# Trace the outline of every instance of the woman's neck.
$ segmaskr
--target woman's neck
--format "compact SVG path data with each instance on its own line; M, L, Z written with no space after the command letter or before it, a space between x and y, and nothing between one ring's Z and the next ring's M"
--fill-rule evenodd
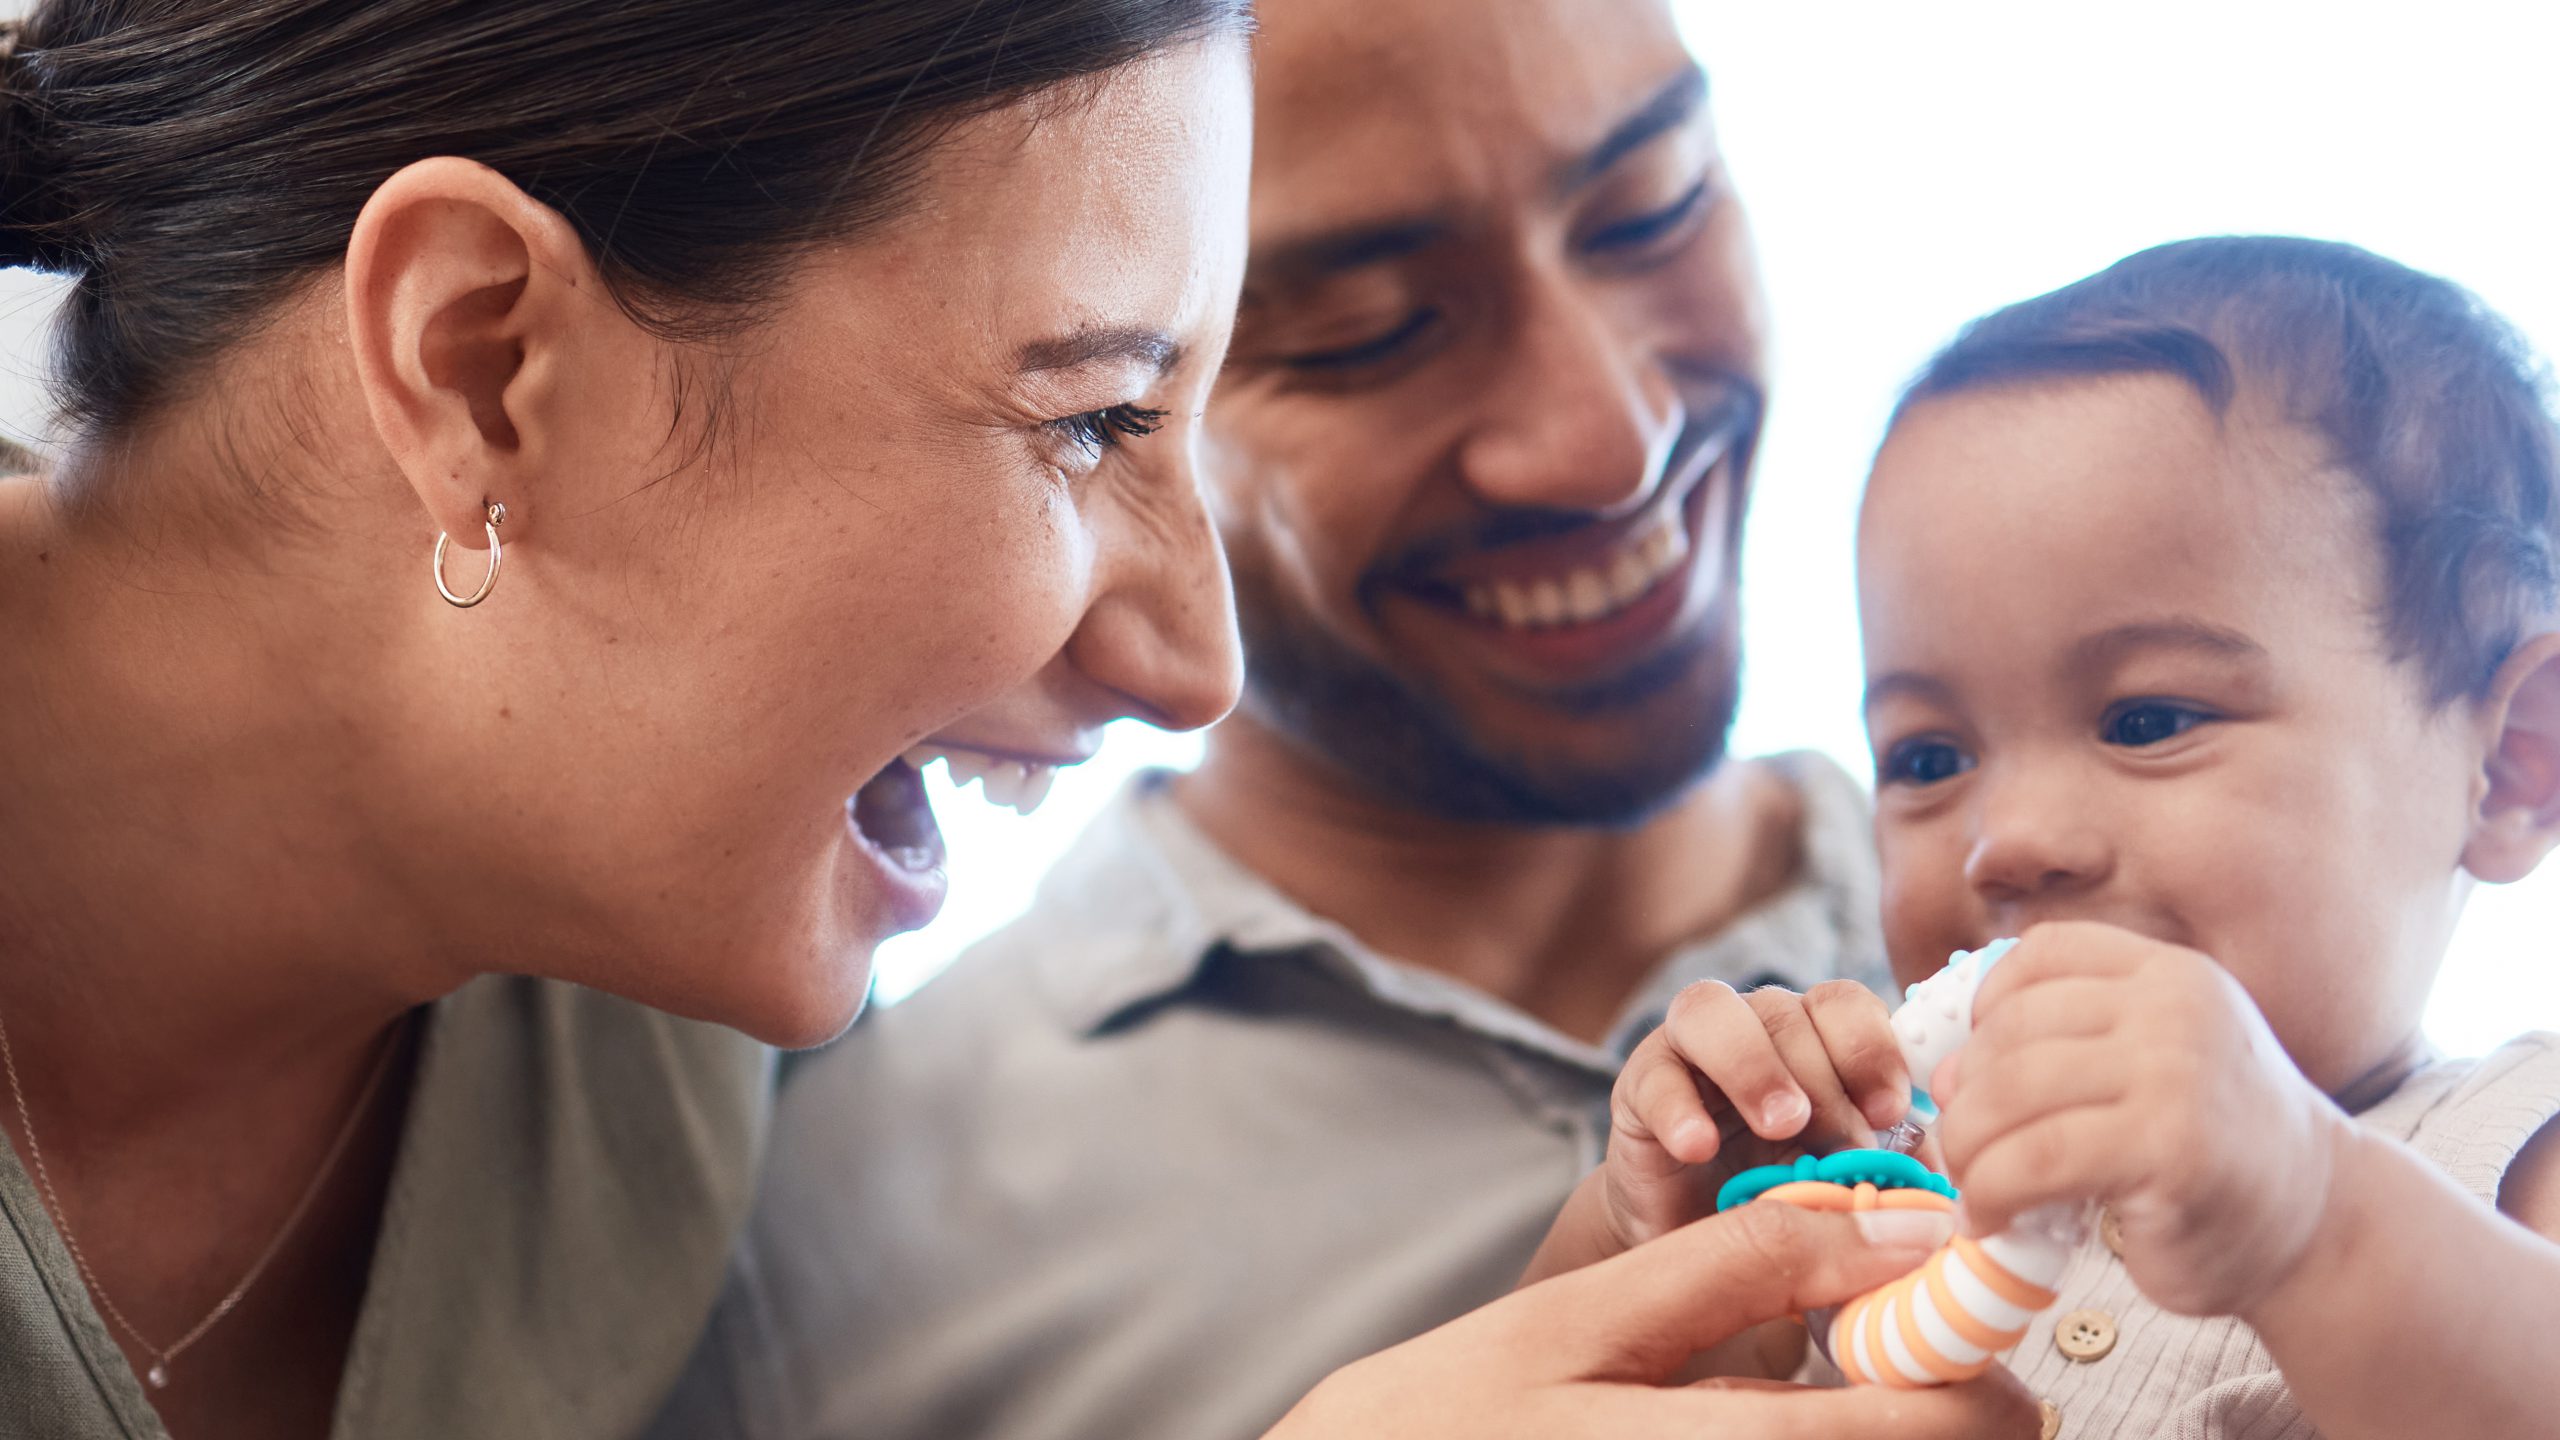
M324 1167L329 1175L253 1293L176 1367L190 1387L155 1396L171 1413L270 1414L216 1402L223 1358L275 1357L279 1382L296 1372L323 1416L360 1292L323 1283L334 1267L369 1252L398 1127L407 1055L400 1018L465 977L419 944L421 899L384 880L404 832L380 801L401 785L380 759L382 718L355 712L314 678L360 662L345 637L363 633L318 577L287 577L221 543L142 529L102 507L65 508L58 486L23 477L0 484L0 754L0 967L0 1008L15 1076L0 1121L24 1168L44 1171L57 1224L77 1240L101 1288L153 1345L183 1336L243 1276ZM400 1066L391 1085L360 1106L366 1076L388 1053ZM341 1131L351 1137L336 1165L321 1164ZM149 1352L117 1329L138 1369Z
M66 515L40 481L0 480L0 668L0 750L15 760L0 773L0 943L13 962L0 969L0 1015L18 1016L19 1049L45 1072L81 1069L84 1054L119 1056L72 1104L104 1131L201 1089L208 1067L283 1064L332 1048L330 1037L370 1035L460 978L401 952L411 904L372 862L400 838L367 782L392 787L379 718L354 712L314 678L347 665L347 643L275 602L275 582L239 583L257 562L135 530L104 514Z

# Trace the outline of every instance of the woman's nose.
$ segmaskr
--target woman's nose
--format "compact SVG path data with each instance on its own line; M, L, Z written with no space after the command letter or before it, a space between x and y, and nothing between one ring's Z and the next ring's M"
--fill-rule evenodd
M1638 507L1657 489L1685 416L1677 392L1633 337L1621 334L1611 315L1571 282L1560 278L1527 297L1513 323L1499 374L1477 397L1477 422L1458 454L1461 480L1476 498L1487 505L1612 514Z
M1112 694L1123 714L1172 731L1194 730L1216 722L1232 708L1240 695L1243 664L1227 567L1217 534L1188 474L1176 483L1181 497L1150 514L1120 513L1116 533L1106 533L1101 565L1105 581L1066 649L1067 660L1086 678Z
M2013 774L1982 776L1975 786L1976 822L1964 869L1966 881L1985 903L2010 906L2083 893L2104 880L2113 868L2113 853L2088 808L2087 790L2058 775Z

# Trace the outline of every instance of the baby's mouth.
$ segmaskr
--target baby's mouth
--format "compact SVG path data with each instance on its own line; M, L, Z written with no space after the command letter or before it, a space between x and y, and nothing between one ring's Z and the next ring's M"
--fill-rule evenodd
M945 842L930 805L920 773L903 760L893 761L858 791L848 805L850 819L859 834L900 869L920 875L947 865Z

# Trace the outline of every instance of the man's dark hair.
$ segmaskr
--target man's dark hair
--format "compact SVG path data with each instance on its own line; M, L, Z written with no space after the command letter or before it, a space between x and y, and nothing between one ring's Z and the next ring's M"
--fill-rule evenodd
M1904 394L1894 420L1931 398L2049 378L2154 372L2180 377L2221 414L2243 390L2273 400L2287 419L2317 436L2372 497L2387 565L2384 637L2395 657L2418 664L2436 704L2482 693L2529 626L2560 607L2560 562L2555 562L2555 436L2546 369L2515 330L2464 288L2346 244L2287 237L2215 237L2172 243L2137 253L2084 280L1979 318L1926 365Z
M119 428L167 398L211 355L253 330L291 285L339 261L358 211L382 179L417 159L449 154L484 162L568 218L628 311L666 333L715 332L744 318L809 246L854 235L896 211L935 142L962 120L1094 76L1173 43L1249 24L1249 0L45 0L0 46L0 262L77 274L62 323L57 381L68 418L98 431Z

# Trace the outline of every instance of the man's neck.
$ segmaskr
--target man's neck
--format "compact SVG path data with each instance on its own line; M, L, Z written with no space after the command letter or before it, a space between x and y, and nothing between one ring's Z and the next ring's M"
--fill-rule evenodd
M1672 949L1717 932L1794 881L1801 868L1802 800L1793 787L1762 765L1730 764L1669 809L1635 828L1545 827L1451 821L1392 804L1247 716L1238 715L1214 732L1204 765L1173 788L1177 804L1226 852L1309 910L1342 925L1383 956L1457 978L1581 1039L1599 1040Z

